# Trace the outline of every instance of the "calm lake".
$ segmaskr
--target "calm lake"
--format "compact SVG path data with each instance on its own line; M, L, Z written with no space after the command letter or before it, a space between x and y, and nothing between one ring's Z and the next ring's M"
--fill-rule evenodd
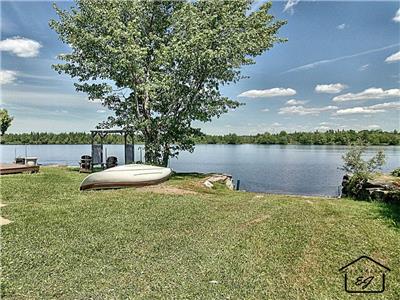
M336 196L343 172L337 168L342 164L341 156L347 151L348 147L344 146L262 145L197 145L194 153L182 152L177 159L170 160L170 167L174 170L180 172L220 172L232 174L235 181L240 178L240 189L249 191L290 194L315 195ZM35 156L39 158L39 163L44 165L53 164L62 164L77 166L81 155L90 153L90 145L0 145L1 155L1 162L12 162L16 156ZM390 171L400 166L400 146L389 146L387 147L369 147L366 155L371 155L379 149L384 149L387 161L383 171ZM108 155L117 156L120 163L124 163L123 145L104 145ZM139 161L142 145L137 145L134 158Z

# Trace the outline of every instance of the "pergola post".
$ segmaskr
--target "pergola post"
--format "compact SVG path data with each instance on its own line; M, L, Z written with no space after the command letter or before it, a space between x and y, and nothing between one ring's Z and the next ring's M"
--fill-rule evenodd
M132 132L131 136L132 142L132 152L133 150L132 157L133 163L135 163L135 142L134 135Z
M134 150L134 133L129 133L125 130L105 130L99 129L97 130L91 130L91 141L92 159L91 170L94 171L94 164L101 164L102 168L104 168L103 154L104 138L109 134L120 134L124 136L124 154L125 164L132 159L134 164L135 155ZM99 134L101 141L100 139L100 144L95 144L95 138ZM128 146L128 139L130 135L133 144ZM94 150L99 150L100 147L100 152ZM129 153L130 150L133 153ZM106 159L107 161L107 156Z
M104 171L103 153L103 140L106 135L108 134L106 133L99 133L101 139L100 144L101 142L101 166Z
M93 152L94 141L96 133L97 132L93 132L92 130L91 135L91 159L93 159L93 155L94 151ZM92 173L94 169L94 165L92 160L91 162L91 171Z
M127 164L127 134L125 130L124 133L124 163Z

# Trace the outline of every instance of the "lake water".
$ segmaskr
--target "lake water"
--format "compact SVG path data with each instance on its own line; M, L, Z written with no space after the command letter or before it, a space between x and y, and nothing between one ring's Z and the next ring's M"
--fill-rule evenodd
M235 181L240 178L240 188L249 191L291 194L337 196L343 173L339 168L342 163L341 157L349 148L345 146L263 145L197 145L194 153L182 152L177 159L170 160L170 167L179 172L220 172L232 174ZM15 155L20 156L26 155L38 157L41 164L63 164L77 166L81 155L90 153L90 145L0 145L1 155L1 162L13 162ZM400 166L400 146L389 146L387 147L368 147L367 156L372 155L379 149L384 149L388 161L382 170L389 171ZM104 145L108 155L117 156L120 163L124 162L123 145ZM137 145L134 157L139 161L142 145Z

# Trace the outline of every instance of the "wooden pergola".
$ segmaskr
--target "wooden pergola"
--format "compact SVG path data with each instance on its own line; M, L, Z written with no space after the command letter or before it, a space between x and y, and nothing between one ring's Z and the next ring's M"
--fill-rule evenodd
M103 152L104 138L110 134L120 134L124 136L124 154L125 164L135 163L134 142L134 133L122 130L95 129L97 130L91 130L91 152L92 160L91 167L93 171L94 165L101 165L104 169ZM96 144L95 139L98 135L100 138L100 143ZM127 143L128 141L128 137L132 138L131 139L131 143Z

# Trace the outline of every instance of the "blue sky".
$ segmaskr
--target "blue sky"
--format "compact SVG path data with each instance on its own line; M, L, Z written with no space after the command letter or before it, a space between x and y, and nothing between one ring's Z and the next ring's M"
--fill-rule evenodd
M391 130L400 128L400 76L400 14L398 2L307 2L294 0L287 2L274 2L270 12L278 19L286 19L289 23L281 29L280 36L288 38L288 42L278 45L256 59L257 63L243 68L243 74L251 77L236 84L223 87L223 94L247 104L209 123L195 123L207 133L214 134L236 133L241 134L254 134L259 132L304 131L335 129L376 129ZM56 35L48 26L49 19L56 17L50 2L3 2L1 4L1 78L1 106L7 109L16 118L9 132L45 131L50 132L77 131L88 131L112 113L98 103L89 103L86 96L74 90L72 80L51 70L51 64L56 63L56 55L70 51L68 46L61 43ZM68 7L67 3L57 2L61 6Z

